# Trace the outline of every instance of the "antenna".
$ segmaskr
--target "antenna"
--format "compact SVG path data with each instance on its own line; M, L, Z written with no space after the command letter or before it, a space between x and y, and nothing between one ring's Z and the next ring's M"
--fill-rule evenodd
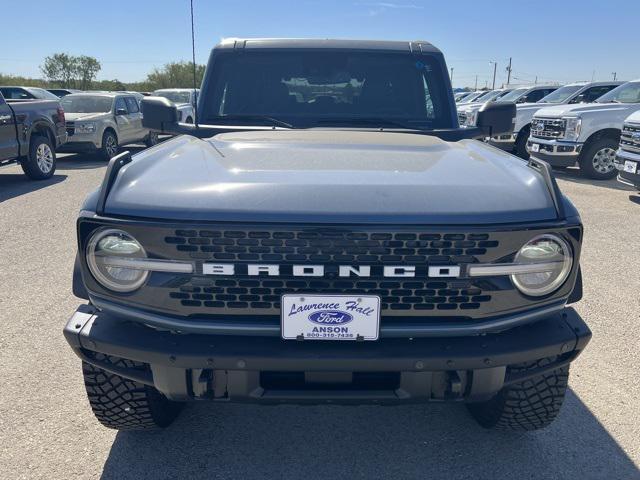
M194 123L197 130L198 127L198 113L197 106L198 102L197 87L197 79L195 57L195 44L194 23L194 19L193 0L190 0L191 25L192 47L192 55L193 77L193 83L194 95L196 99L194 106Z

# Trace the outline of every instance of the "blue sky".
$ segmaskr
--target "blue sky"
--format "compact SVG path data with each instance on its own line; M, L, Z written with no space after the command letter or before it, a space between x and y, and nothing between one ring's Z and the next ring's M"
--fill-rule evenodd
M509 57L513 57L513 75L517 81L568 81L612 78L612 72L617 72L618 79L640 78L640 62L635 54L639 39L640 0L535 0L486 1L400 0L248 0L244 1L194 0L196 15L196 60L205 64L210 49L223 37L301 37L427 40L444 51L449 67L454 67L454 86L473 86L477 73L479 87L492 80L492 61L498 61L498 85L506 78L505 68ZM188 0L110 0L104 2L65 0L54 5L50 0L31 0L24 19L17 14L3 19L3 44L0 50L0 72L32 76L40 76L39 67L45 56L57 52L93 55L103 64L99 79L142 80L152 68L171 61L191 58L191 44Z

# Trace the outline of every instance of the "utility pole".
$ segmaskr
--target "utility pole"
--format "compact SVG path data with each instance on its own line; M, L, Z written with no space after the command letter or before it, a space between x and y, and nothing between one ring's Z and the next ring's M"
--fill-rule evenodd
M534 83L534 85L537 85L537 82L538 76L536 75Z
M451 67L450 72L450 79L452 85L453 83L453 75L454 67Z
M616 81L617 76L617 72L612 72L613 77L613 81Z
M476 73L475 78L475 84L474 91L477 91L478 80L478 76Z
M495 83L497 66L497 62L493 61L490 61L490 63L494 65L493 78L492 89L495 90Z
M594 71L593 69L592 74L591 82L594 82L595 74L595 69Z
M512 71L512 57L510 57L509 60L509 64L507 68L506 69L508 73L507 84L508 85L510 84L510 80Z

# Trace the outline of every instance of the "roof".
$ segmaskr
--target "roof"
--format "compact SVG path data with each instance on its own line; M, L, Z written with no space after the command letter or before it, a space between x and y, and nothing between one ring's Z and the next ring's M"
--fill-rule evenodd
M409 52L418 52L439 53L441 51L428 42L419 40L415 41L358 40L326 39L305 39L283 38L228 38L223 40L214 48L219 49L261 49L265 48L274 49L343 49Z
M72 93L68 96L74 95L72 96L100 96L109 97L113 98L117 96L132 96L132 94L130 93L116 92L110 92L98 91L96 92L86 92Z

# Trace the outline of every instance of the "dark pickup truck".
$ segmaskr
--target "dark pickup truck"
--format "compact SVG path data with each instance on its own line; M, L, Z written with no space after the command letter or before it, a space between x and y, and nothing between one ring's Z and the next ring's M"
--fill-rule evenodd
M180 123L176 106L163 97L143 98L144 125L152 130L184 134L132 156L125 152L110 161L102 186L86 199L77 222L78 254L74 277L74 293L88 302L77 309L63 330L68 342L80 359L89 402L97 418L108 428L141 429L169 425L185 401L284 403L355 403L398 404L432 401L465 401L476 421L488 428L531 430L547 426L559 413L568 385L569 365L587 345L591 331L570 304L581 299L580 253L583 231L579 213L559 189L546 162L523 160L474 139L511 131L516 104L487 102L479 111L475 127L459 128L445 57L428 42L408 42L269 39L224 41L211 54L198 103L197 124Z
M0 166L18 161L26 175L33 180L40 180L49 178L54 174L56 166L56 157L55 150L67 140L64 111L58 100L6 100L0 92Z

